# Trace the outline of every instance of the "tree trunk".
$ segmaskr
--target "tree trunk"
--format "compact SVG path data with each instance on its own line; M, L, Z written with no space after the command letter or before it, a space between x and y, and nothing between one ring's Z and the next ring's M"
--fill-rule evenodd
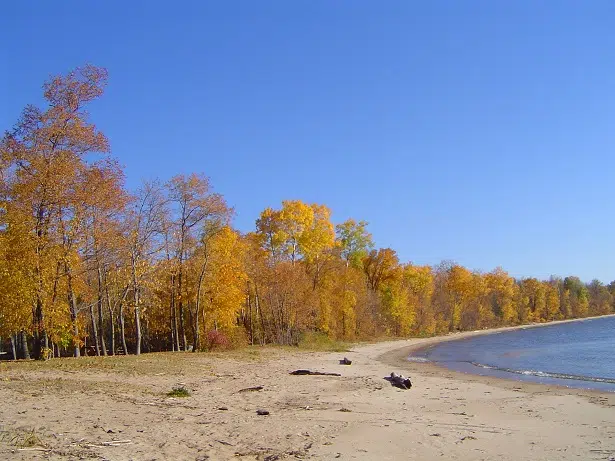
M176 351L175 342L174 320L173 311L174 310L173 305L171 300L170 304L169 317L170 324L171 340L171 349L174 353Z
M41 358L42 354L42 349L44 346L42 342L42 333L44 328L43 305L42 300L38 294L35 306L34 319L35 326L34 331L34 344L33 355L35 359Z
M255 282L255 307L258 315L260 319L261 327L261 345L264 345L266 341L265 340L265 324L261 306L260 305L260 300L258 292L258 286Z
M110 353L113 357L115 354L115 325L113 311L109 302L108 307L110 324L109 328L110 338Z
M17 360L16 343L15 335L11 335L10 338L11 344L11 348L12 356L13 360Z
M168 307L170 308L169 313L170 329L171 335L171 348L174 353L177 349L176 350L175 340L176 337L175 332L175 327L174 310L174 306L171 298L170 306Z
M23 359L28 360L30 359L30 355L28 345L27 339L26 332L22 330L20 334L20 338L21 356Z
M175 300L175 277L173 273L171 276L171 284L170 307L171 330L172 350L175 351L180 351L179 344L178 331L176 311Z
M109 321L110 343L111 348L110 351L111 355L115 356L115 318L113 309L111 301L109 294L108 286L106 282L106 273L105 275L105 297L107 301L107 307L109 314Z
M196 316L189 305L188 310L189 308L190 323L193 334L193 337L192 352L196 352L198 345L199 340L198 336L199 318L194 318L198 316L198 311L195 310L197 313Z
M250 339L251 345L254 345L253 321L252 314L252 306L250 288L249 281L248 283L248 303L249 319L249 323Z
M120 331L120 338L122 343L122 347L124 355L128 354L126 342L125 331L125 320L124 313L123 302L121 302L119 307L119 311Z
M178 276L178 281L179 313L178 311L179 319L179 335L182 342L183 350L186 351L187 349L187 341L185 332L184 319L184 315L182 295L182 270L181 265Z
M140 321L140 310L137 306L135 309L135 318L136 340L136 346L135 353L136 355L140 355L141 351L141 345L142 337Z
M135 341L136 339L135 354L140 356L141 350L141 346L142 336L140 318L140 310L138 306L138 298L139 298L138 294L135 294Z
M79 330L77 319L77 308L76 297L73 289L72 282L72 273L68 265L65 265L65 270L67 275L68 293L68 298L71 321L73 330L74 357L80 357Z
M103 305L103 297L102 275L100 265L98 268L98 297L97 302L98 314L100 338L100 343L103 355L107 357L107 353L105 341L105 330L104 326Z
M49 351L49 340L46 331L43 331L43 340L44 354L42 357L38 357L45 360L46 358L47 360L47 355Z
M100 357L100 352L98 336L95 313L93 304L90 304L89 308L90 310L91 320L91 324L93 336L93 340L95 345L96 355Z
M181 350L180 345L179 330L179 326L177 308L174 297L173 304L173 309L174 325L175 347L176 352Z
M136 345L135 354L140 356L141 350L141 346L142 336L140 319L139 296L138 288L134 293L135 309L135 315Z
M136 271L137 261L133 256L132 261L132 271L133 293L134 306L135 320L135 337L136 341L135 354L140 356L141 350L141 346L142 336L140 318L140 300L139 285L137 276Z

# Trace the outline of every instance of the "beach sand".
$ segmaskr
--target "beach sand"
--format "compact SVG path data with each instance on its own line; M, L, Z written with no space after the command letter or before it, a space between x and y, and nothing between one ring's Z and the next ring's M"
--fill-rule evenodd
M0 459L215 460L347 459L358 460L615 460L615 393L602 393L461 374L429 364L407 362L409 350L450 337L386 342L355 346L349 352L317 353L275 348L256 348L225 354L149 354L138 357L64 359L35 363L0 363ZM393 371L411 375L413 386L408 392L393 387L383 378ZM290 376L289 371L301 369L339 373L343 376ZM192 391L188 398L169 398L164 394L179 384ZM354 362L349 367L338 364L344 355ZM239 392L251 386L263 386L262 390ZM271 412L266 416L256 415L259 408ZM457 338L477 333L464 333L453 337Z

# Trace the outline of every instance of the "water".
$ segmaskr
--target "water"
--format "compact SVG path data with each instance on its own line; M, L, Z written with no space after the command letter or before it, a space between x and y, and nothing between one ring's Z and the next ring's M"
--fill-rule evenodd
M408 359L412 361L431 361L454 370L468 373L550 384L554 384L577 388L594 389L615 392L615 317L597 318L533 328L530 327L437 344L416 352Z

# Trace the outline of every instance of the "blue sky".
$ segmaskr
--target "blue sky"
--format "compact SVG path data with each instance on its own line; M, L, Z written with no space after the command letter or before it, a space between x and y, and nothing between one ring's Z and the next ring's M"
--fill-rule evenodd
M142 179L195 171L206 173L237 211L235 226L244 231L251 230L260 210L289 198L328 204L337 223L349 217L368 220L377 245L396 249L402 260L431 265L447 258L479 271L501 266L515 276L577 275L584 279L615 280L615 2L609 1L378 1L338 0L192 2L42 1L7 2L0 18L0 130L11 128L26 103L41 103L41 84L51 74L64 73L87 62L106 67L111 75L108 91L90 110L94 122L105 132L126 172L128 187L135 188Z

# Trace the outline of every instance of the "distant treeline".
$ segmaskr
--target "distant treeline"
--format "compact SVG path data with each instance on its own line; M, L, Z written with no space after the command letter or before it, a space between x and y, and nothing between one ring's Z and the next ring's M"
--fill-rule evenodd
M213 192L207 178L201 175L174 176L169 182L147 181L137 192L126 191L122 169L111 156L107 138L88 120L87 104L101 96L108 77L104 69L88 66L49 80L43 87L47 108L27 106L13 129L5 133L0 144L0 340L6 359L65 355L137 353L148 351L203 350L237 344L298 344L307 333L341 341L386 336L431 335L449 332L614 313L615 284L605 286L597 280L585 285L577 277L515 280L500 268L488 273L473 272L453 262L433 267L401 263L391 248L376 249L364 221L349 220L334 226L327 206L285 200L278 209L263 210L253 232L243 235L231 227L233 212L221 195Z

